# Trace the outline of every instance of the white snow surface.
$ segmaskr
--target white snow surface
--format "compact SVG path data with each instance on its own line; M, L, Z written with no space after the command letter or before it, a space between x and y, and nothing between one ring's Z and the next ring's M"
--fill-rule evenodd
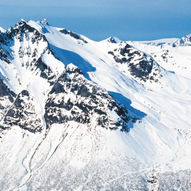
M165 39L160 39L148 41L140 41L140 43L143 43L149 45L155 45L159 46L163 44L171 44L177 41L178 40L180 39L176 38L163 38Z
M0 27L0 32L4 33L5 32L7 31L4 29L5 28Z
M0 141L4 144L0 148L0 169L5 172L0 174L0 180L7 180L1 186L3 190L26 190L30 187L34 190L43 189L39 183L45 181L46 174L57 173L66 181L66 177L72 172L80 175L82 170L89 169L88 174L82 186L76 183L71 186L71 190L84 190L91 179L94 179L95 173L102 179L101 183L96 179L104 191L115 181L121 180L125 177L130 177L134 174L146 174L154 169L160 173L171 172L175 172L191 169L191 74L191 47L187 46L173 47L170 45L178 39L162 40L147 42L128 42L133 46L151 56L168 73L162 80L162 87L154 83L148 86L140 83L135 80L130 76L120 72L116 65L116 63L107 52L116 48L120 42L112 43L107 40L97 42L80 35L87 43L60 32L61 28L53 27L43 23L32 21L27 23L46 36L49 44L52 49L55 56L44 53L43 60L53 71L58 76L64 71L64 67L71 63L75 65L81 69L87 78L99 86L116 95L116 99L129 108L132 107L145 114L142 118L132 125L130 132L112 131L104 129L100 127L94 128L84 126L74 122L67 124L60 124L52 126L45 139L43 134L22 133L25 131L16 126L6 133ZM2 75L8 79L8 85L17 93L24 89L28 89L36 99L36 106L39 113L43 116L46 97L46 93L49 89L49 84L37 75L30 72L21 66L19 58L16 55L13 64L8 66L4 61L0 61L0 71ZM103 177L91 166L105 169ZM166 51L168 51L167 61L160 56ZM16 42L12 50L17 51L18 47ZM39 48L39 52L43 49L46 44L42 44ZM128 186L123 183L123 188L128 191ZM55 190L59 190L53 182L49 183L55 187ZM122 95L125 99L119 99ZM83 182L83 176L79 181ZM49 190L53 190L53 186ZM110 168L111 172L107 169ZM74 179L73 175L70 176Z

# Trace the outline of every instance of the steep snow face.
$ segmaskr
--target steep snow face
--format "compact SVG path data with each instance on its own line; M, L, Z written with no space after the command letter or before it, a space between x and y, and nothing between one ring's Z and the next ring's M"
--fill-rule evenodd
M173 45L178 39L162 40L150 42L122 42L118 39L111 37L103 41L97 42L91 40L84 36L63 28L51 27L46 20L26 22L22 20L14 27L0 34L0 145L0 170L0 190L152 190L173 190L179 189L191 190L190 186L191 132L190 128L191 108L190 50L190 46L181 44Z
M0 28L0 32L3 33L6 31L6 30L1 27Z
M45 36L29 25L23 20L21 21L1 35L2 42L0 47L1 55L1 63L0 70L3 78L5 78L8 87L17 94L25 90L29 91L34 100L34 104L38 113L41 113L43 117L46 95L53 82L60 74L64 69L64 65L58 60L54 56L49 48L48 42L45 37Z

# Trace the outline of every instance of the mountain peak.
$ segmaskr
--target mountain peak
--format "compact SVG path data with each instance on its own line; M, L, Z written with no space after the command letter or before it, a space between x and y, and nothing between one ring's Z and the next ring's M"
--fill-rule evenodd
M39 21L40 24L49 25L49 24L46 18L44 18Z
M27 21L23 19L22 19L15 25L22 25L27 23Z
M189 35L184 36L176 41L176 42L173 43L173 47L180 46L191 46L191 34L187 34Z
M25 19L21 18L21 20L22 22L26 22Z
M15 29L13 30L17 29L15 30L21 29L25 29L23 28L28 27L28 24L26 20L22 19L20 21L16 23L14 27L9 28L8 31L12 31L10 30Z
M111 36L112 37L107 38L106 40L111 43L118 43L122 41L119 39L119 38Z
M0 35L0 168L0 191L13 190L131 190L170 190L174 189L191 190L190 180L191 168L190 158L191 154L191 111L190 97L191 89L191 60L190 53L191 45L177 44L178 48L173 48L172 44L177 40L162 40L151 42L144 42L122 41L115 37L110 37L100 42L90 40L84 36L66 29L47 25L47 20L35 21L27 21L23 19L14 26ZM191 34L181 38L184 43L191 43Z

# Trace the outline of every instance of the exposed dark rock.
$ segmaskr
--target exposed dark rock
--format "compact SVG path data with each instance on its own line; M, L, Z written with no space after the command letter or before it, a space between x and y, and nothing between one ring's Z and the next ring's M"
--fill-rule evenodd
M30 74L38 75L49 83L51 89L48 95L45 107L45 113L44 117L48 127L55 123L65 123L70 121L74 121L85 124L92 125L97 125L111 129L121 129L127 131L129 130L128 123L130 118L126 109L120 105L104 90L86 79L80 69L70 64L62 75L58 79L51 69L43 60L43 54L51 54L54 56L50 48L46 37L37 30L29 25L23 19L17 24L8 30L0 39L3 42L0 45L0 59L5 61L11 64L11 53L7 52L7 48L14 44L15 40L19 40L21 43L18 52L13 52L13 54L20 58L21 66L24 67L32 73ZM10 128L15 125L34 133L42 130L42 116L36 113L34 100L27 90L23 90L18 96L2 85L0 80L0 96L9 100L9 106L5 110L5 106L0 104L0 108L4 108L4 113L2 113L1 129L5 129ZM128 49L131 47L126 44L125 48L120 50L121 55L125 56L122 58L118 58L115 53L111 53L118 62L128 62L132 58L126 58L126 54L133 55L132 51ZM88 43L81 36L64 29L59 32L61 32L85 43ZM146 71L150 69L142 63L142 70ZM32 44L36 47L33 49L25 44ZM40 45L41 49L38 48Z
M191 46L191 34L189 34L185 36L178 40L172 44L173 47L182 46Z
M24 35L27 36L27 33L33 33L32 41L33 43L41 40L46 41L46 37L39 32L34 28L27 24L27 22L23 20L22 20L18 23L13 27L12 27L6 31L6 35L9 40L13 40L14 38L15 37L16 37L21 41Z
M130 119L127 110L123 107L117 104L115 100L105 91L89 81L85 79L81 71L76 67L72 65L69 65L65 72L61 75L49 94L48 97L45 108L45 120L49 126L55 123L65 123L69 121L75 121L80 123L87 124L93 123L101 126L105 128L115 129L118 128L128 130L128 123Z
M65 34L68 35L69 35L74 38L78 40L80 40L84 42L85 43L89 43L79 35L71 31L65 29L61 29L63 30L60 30L60 32Z
M108 42L113 43L117 43L119 41L114 37L110 37L109 39L108 37Z
M40 58L35 62L34 66L35 64L36 68L40 70L40 76L45 79L47 79L51 86L54 82L54 81L56 78L55 74L54 74L50 68L51 67L49 67L43 62L41 58Z
M11 57L10 54L7 50L2 48L1 43L0 46L0 60L2 60L8 63L9 65Z
M38 132L42 130L42 123L41 119L38 115L35 110L34 102L32 97L30 97L29 93L27 90L23 90L17 97L11 108L9 109L0 125L2 127L0 128L6 129L10 128L15 125L20 127L33 133Z
M139 81L146 82L147 80L152 81L153 81L160 77L159 71L153 75L153 71L156 71L156 68L158 71L158 66L151 56L147 55L144 53L140 51L139 51L130 45L124 42L122 43L120 43L119 48L112 51L109 51L108 54L112 55L114 59L118 64L119 69L126 74L129 71L132 77ZM123 66L123 67L120 66L124 65ZM126 70L123 69L126 68ZM124 66L125 64L125 68Z
M4 42L3 47L0 43L0 59L3 60L8 63L11 63L12 56L11 55L11 50L9 50L10 45L14 45L15 41L19 39L20 42L28 42L26 43L20 43L20 46L18 52L14 52L14 55L18 55L20 59L21 65L21 66L26 68L26 69L31 71L31 72L36 74L40 73L40 76L45 79L52 85L54 80L56 76L55 75L52 71L42 60L42 58L45 53L48 54L53 54L50 48L49 49L49 44L45 36L39 32L39 31L32 27L23 20L20 21L20 22L6 31L0 39L3 39ZM35 48L31 48L30 44L34 44ZM41 47L40 49L37 47Z
M10 107L14 101L16 96L16 94L8 88L8 87L0 77L0 119L1 121L3 117Z

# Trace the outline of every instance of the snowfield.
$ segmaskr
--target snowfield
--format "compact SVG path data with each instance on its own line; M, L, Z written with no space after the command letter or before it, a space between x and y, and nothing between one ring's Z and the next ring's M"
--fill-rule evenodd
M127 41L123 42L113 37L97 42L63 28L52 27L45 21L27 21L22 20L11 29L5 30L0 28L0 172L0 191L51 190L126 190L130 191L141 190L191 190L191 60L191 40L189 35L180 39L163 39L154 41L142 42Z

